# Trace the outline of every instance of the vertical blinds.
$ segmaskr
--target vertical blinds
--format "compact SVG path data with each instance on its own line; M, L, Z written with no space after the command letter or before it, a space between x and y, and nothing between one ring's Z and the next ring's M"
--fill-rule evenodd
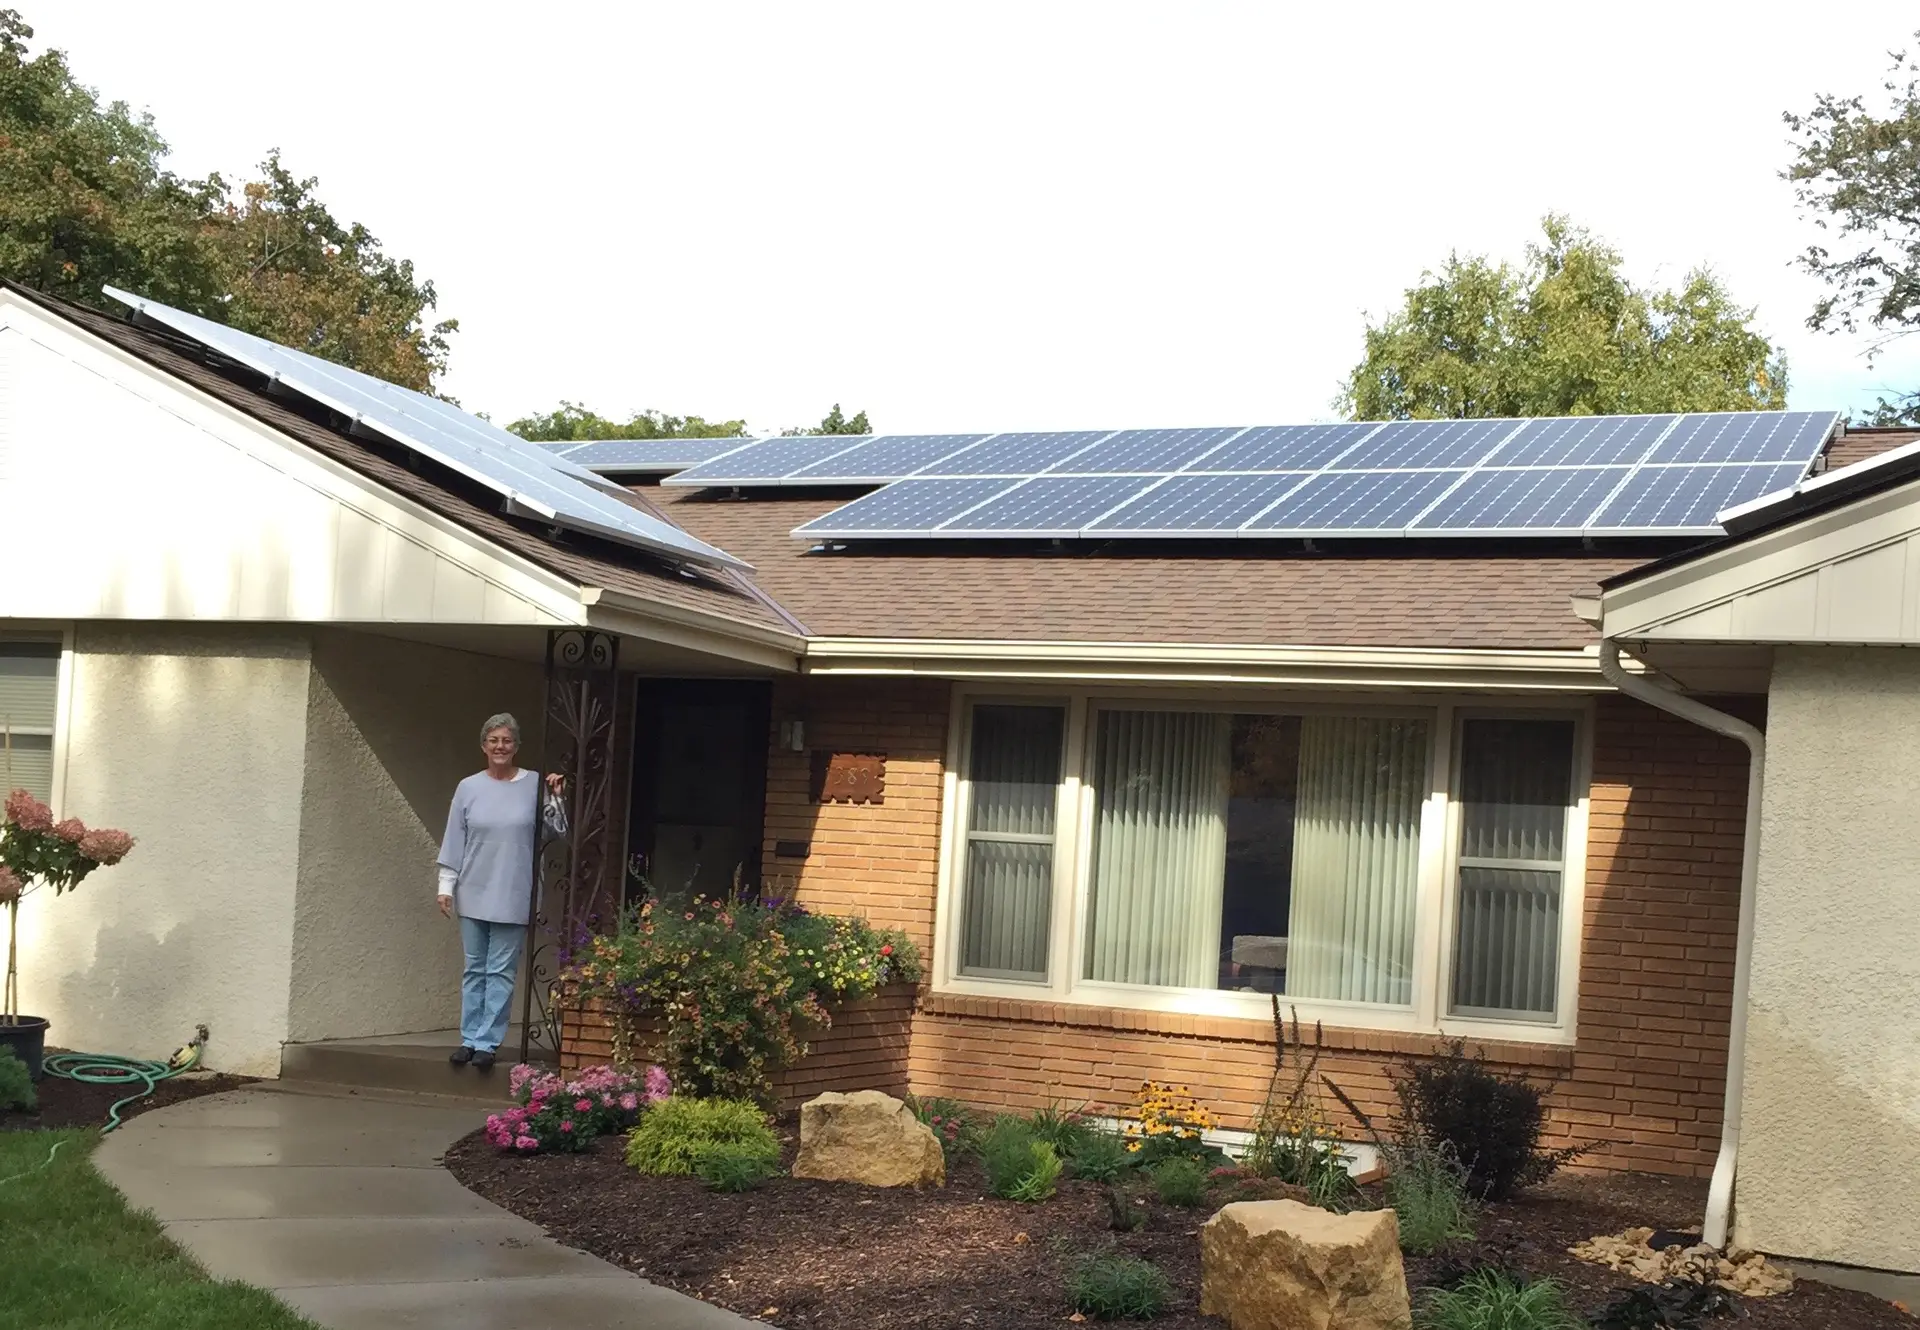
M1211 988L1218 983L1227 834L1231 716L1218 712L1104 711L1099 714L1094 767L1096 806L1085 978L1099 982Z
M1556 1010L1567 816L1571 795L1574 725L1558 719L1472 719L1461 723L1459 895L1451 1003L1456 1011L1551 1017Z
M0 642L0 779L6 791L23 787L45 802L51 799L52 775L52 738L56 711L59 646L54 643L26 642Z
M1057 788L1061 778L1064 711L1056 707L982 704L973 710L969 769L970 791L962 916L960 972L984 976L1045 979L1051 918Z
M1302 720L1294 849L1287 991L1290 996L1399 1005L1411 1004L1414 926L1419 874L1420 811L1428 786L1429 736L1427 724L1421 720L1313 715Z

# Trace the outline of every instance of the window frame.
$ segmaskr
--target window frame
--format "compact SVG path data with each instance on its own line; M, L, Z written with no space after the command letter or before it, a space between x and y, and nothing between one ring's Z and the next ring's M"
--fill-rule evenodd
M57 647L55 678L54 720L50 730L50 774L48 804L57 817L61 815L65 797L74 651L73 625L44 621L20 620L9 622L0 635L0 647L13 644L30 644ZM38 728L20 732L39 734Z
M1508 707L1482 694L1250 689L1213 690L1144 686L1010 687L999 681L958 681L952 687L937 880L932 983L942 993L1213 1017L1270 1020L1269 995L1238 990L1165 988L1084 981L1095 804L1091 770L1098 714L1103 710L1168 709L1245 714L1301 715L1323 713L1424 719L1430 728L1428 788L1421 806L1419 872L1414 939L1413 1001L1404 1008L1328 1000L1288 1000L1302 1021L1320 1021L1334 1027L1561 1044L1574 1042L1591 770L1592 698L1584 693L1520 699ZM1560 979L1555 1021L1477 1015L1449 1015L1459 863L1458 780L1460 719L1469 716L1570 718L1574 723L1574 767L1563 881ZM979 703L1065 706L1066 716L1055 834L1047 979L1000 979L959 973L973 707Z

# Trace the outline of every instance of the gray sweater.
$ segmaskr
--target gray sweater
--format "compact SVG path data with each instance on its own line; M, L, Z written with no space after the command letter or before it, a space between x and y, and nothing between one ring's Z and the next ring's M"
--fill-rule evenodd
M542 801L543 782L536 773L522 769L513 780L497 780L483 771L463 779L456 788L438 858L442 891L450 884L458 915L491 922L524 924L529 918L534 855L537 847L536 801L541 802L546 832L560 838L567 832L564 805L549 793Z

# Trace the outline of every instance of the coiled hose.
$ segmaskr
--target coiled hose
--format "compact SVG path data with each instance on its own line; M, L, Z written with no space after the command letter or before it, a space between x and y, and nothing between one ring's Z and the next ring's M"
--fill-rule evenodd
M151 1094L158 1084L193 1069L198 1064L207 1033L201 1026L195 1037L164 1062L87 1053L55 1053L44 1058L43 1067L45 1074L85 1084L129 1086L131 1092L111 1105L102 1134L110 1133L121 1125L120 1109Z

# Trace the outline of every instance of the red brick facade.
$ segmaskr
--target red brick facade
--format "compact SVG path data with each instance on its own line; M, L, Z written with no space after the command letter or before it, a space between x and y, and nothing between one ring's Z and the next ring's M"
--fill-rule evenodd
M1589 1163L1680 1174L1709 1172L1718 1144L1748 759L1741 746L1623 698L1609 696L1596 705L1577 1044L1569 1047L1485 1041L1490 1058L1551 1085L1551 1130L1555 1143L1607 1141ZM765 868L770 886L820 910L857 913L909 932L930 958L950 685L935 680L788 681L775 695L774 719L803 718L808 748L886 755L886 792L880 804L813 804L808 755L773 749L769 770ZM1147 1078L1185 1083L1220 1111L1227 1125L1245 1125L1266 1090L1273 1040L1265 1021L1181 1016L1065 1004L923 993L912 1021L907 1081L916 1093L948 1095L974 1104L1032 1108L1052 1101L1122 1108ZM1433 1037L1328 1029L1322 1069L1370 1112L1388 1109L1393 1055L1432 1051ZM835 1053L804 1081L825 1089L882 1085L868 1051L858 1056Z

